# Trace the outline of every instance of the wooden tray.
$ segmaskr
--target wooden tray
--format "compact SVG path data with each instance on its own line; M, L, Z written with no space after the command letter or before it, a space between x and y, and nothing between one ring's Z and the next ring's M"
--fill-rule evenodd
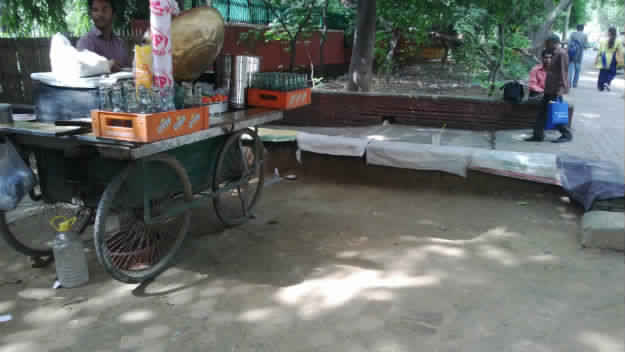
M95 110L91 111L93 130L94 134L98 137L125 141L147 143L180 136L193 133L201 130L209 128L210 120L209 111L207 106L150 114L145 114L123 113Z
M247 104L251 106L272 108L275 109L290 110L311 104L311 89L309 88L284 92L280 91L264 90L253 88L249 88L247 92Z

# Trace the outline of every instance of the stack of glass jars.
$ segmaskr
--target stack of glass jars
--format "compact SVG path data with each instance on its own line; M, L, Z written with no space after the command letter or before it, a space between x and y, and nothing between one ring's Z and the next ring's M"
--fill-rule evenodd
M101 85L99 88L99 109L105 111L136 113L153 113L171 111L176 109L174 102L174 88L163 88L153 87L149 89L142 85L136 87L133 81L125 81L122 83L117 83L113 85Z
M308 88L308 80L306 74L301 74L277 72L260 72L258 73L254 73L252 77L250 88L254 88L266 90L283 91L290 91Z

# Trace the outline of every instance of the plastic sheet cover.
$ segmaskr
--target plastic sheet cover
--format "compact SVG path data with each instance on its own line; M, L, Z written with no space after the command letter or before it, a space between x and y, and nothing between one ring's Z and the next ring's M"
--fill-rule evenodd
M569 194L571 198L582 204L585 210L590 210L596 201L625 197L625 178L622 169L617 165L608 161L590 161L581 159L567 155L560 155L557 160L557 164L561 174L562 186Z

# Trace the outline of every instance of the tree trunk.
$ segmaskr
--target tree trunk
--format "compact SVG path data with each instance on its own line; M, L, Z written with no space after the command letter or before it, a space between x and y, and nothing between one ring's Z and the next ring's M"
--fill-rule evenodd
M505 50L505 29L503 24L499 24L497 28L498 37L499 41L499 52L496 63L490 73L489 78L489 96L493 95L496 88L495 84L504 58Z
M571 3L568 8L567 13L564 24L563 32L563 36L562 40L565 41L569 40L568 39L568 30L570 27L570 22L573 5L573 3Z
M536 55L539 56L544 46L544 42L550 33L552 29L554 23L559 15L571 4L573 0L561 0L557 6L552 6L555 2L552 0L545 0L545 3L547 11L543 25L539 29L536 33L533 39L533 48Z
M330 0L325 0L325 4L322 8L322 25L320 37L320 75L325 75L325 46L327 39L327 34L328 30L327 19L328 9Z
M298 32L293 39L289 42L289 51L290 55L289 72L293 72L296 62L296 56L297 40L299 36Z
M358 3L358 11L356 29L354 35L354 42L350 64L349 73L349 80L345 88L349 91L369 91L373 72L374 53L376 30L376 0L360 0Z

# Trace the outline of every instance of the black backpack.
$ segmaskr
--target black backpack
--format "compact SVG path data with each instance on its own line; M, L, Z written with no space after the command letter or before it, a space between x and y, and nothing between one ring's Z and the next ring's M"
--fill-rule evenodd
M568 49L568 53L569 59L571 62L575 62L579 61L580 56L583 51L583 49L581 43L577 40L572 40L569 42Z
M523 100L525 95L525 91L524 87L520 82L516 81L512 81L503 85L502 90L503 88L503 97L504 101L516 104L520 104Z

